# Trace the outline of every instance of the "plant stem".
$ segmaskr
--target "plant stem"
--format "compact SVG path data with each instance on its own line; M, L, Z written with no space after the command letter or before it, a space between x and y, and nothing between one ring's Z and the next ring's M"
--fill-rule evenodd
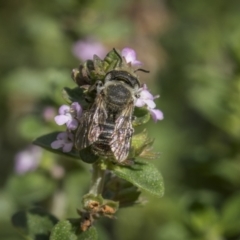
M105 174L105 170L101 169L101 165L100 167L98 163L93 163L92 166L93 166L92 179L91 187L89 193L92 194L97 195L102 194L104 182Z

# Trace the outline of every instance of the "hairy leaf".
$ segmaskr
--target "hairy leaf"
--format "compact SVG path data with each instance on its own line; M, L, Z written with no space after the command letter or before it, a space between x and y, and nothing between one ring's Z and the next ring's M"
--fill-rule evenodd
M130 182L136 186L157 196L162 197L164 193L164 188L162 176L155 166L151 163L144 161L136 160L133 166L115 165L117 164L110 163L108 164L108 168L114 172L117 176L126 180Z
M49 240L49 236L52 228L58 222L57 218L52 215L48 213L44 210L40 208L34 208L27 211L22 211L18 212L12 216L12 224L18 229L21 234L29 239Z
M139 198L141 191L135 186L131 183L113 174L112 175L110 171L106 174L103 192L103 198L112 200L119 203L119 207L128 207L136 204L140 204L141 202Z
M54 228L51 234L50 239L51 240L96 240L98 239L96 230L94 227L90 227L87 231L84 232L80 232L79 225L80 223L80 219L79 221L69 220L63 220L65 221L60 221Z

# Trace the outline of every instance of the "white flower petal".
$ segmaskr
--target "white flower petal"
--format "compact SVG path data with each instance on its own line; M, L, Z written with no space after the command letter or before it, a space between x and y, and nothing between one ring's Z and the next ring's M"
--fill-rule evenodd
M72 48L72 51L75 56L81 60L86 61L84 60L92 59L95 54L101 58L104 58L107 52L105 47L99 42L95 41L91 39L87 39L85 40L80 40L75 43Z
M136 59L136 53L133 49L129 48L124 48L121 52L121 54L125 59L127 63L131 63L132 66L138 66L142 65L142 63Z
M145 104L145 102L140 98L139 97L136 101L135 106L139 107L143 107Z
M38 163L39 162L35 161L34 156L29 153L31 152L24 151L20 153L19 153L16 159L17 159L17 163L15 167L16 172L20 174L24 173L28 171L34 170L37 167Z
M51 148L56 149L58 149L62 147L63 145L63 141L61 140L57 140L51 143Z
M59 125L62 125L66 123L70 120L69 117L70 116L62 115L58 115L54 118L55 122Z
M72 142L68 142L70 143L65 143L63 147L63 152L70 152L72 150L73 144Z
M151 115L154 121L157 122L158 120L162 120L164 117L162 111L161 111L158 109L149 109Z
M73 102L71 106L71 107L74 111L76 116L74 117L77 117L79 119L81 117L82 113L82 109L81 105L77 102Z
M149 99L153 100L154 98L152 94L147 90L142 90L140 94L140 98Z
M70 130L75 130L78 126L78 121L76 119L72 119L72 120L67 122L67 128Z
M65 115L68 111L69 113L70 107L68 105L62 105L59 109L59 114L61 115Z
M41 160L42 155L42 151L39 147L31 145L24 150L19 152L15 155L15 170L17 174L23 174L28 171L32 171L36 169L38 167Z
M57 140L60 140L67 141L68 137L68 133L66 132L62 132L57 135Z
M144 101L148 107L152 109L156 107L156 105L154 101L149 99L150 100L147 99L145 100Z
M130 48L124 48L121 53L122 56L125 57L126 62L134 62L136 59L136 54L134 50Z
M51 121L54 117L56 114L56 109L52 107L48 106L50 107L45 107L42 113L44 120L49 121Z
M141 66L142 64L143 63L137 60L133 61L132 62L132 66Z

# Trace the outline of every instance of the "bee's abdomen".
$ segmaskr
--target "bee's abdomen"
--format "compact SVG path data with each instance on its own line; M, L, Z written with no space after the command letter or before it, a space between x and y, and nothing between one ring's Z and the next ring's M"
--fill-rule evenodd
M108 156L112 155L112 152L109 144L112 138L112 136L114 129L114 124L108 123L106 123L101 125L102 130L100 135L99 136L97 141L93 143L92 147L92 151L96 154L102 156Z

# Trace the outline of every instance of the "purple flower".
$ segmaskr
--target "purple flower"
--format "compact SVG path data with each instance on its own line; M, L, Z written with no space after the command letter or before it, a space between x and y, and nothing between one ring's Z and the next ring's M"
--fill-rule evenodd
M35 170L38 166L40 162L42 156L42 152L41 148L32 145L30 146L24 150L19 152L15 155L15 172L18 174L23 174L29 171L31 171Z
M86 40L80 40L75 43L72 48L72 51L74 55L75 56L79 59L83 61L94 58L93 57L93 55L96 55L100 57L100 58L104 58L107 53L106 49L105 48L102 44L98 42L93 40L88 39Z
M46 121L51 121L54 117L56 114L56 109L50 106L46 107L45 107L42 113L43 117Z
M135 104L138 107L144 107L142 106L146 105L150 108L155 108L156 106L155 101L154 103L154 99L158 98L159 96L160 95L154 96L149 92L147 87L145 83L142 88L139 89L140 93L140 97L137 100Z
M140 92L139 93L140 97L136 100L135 106L140 107L142 107L146 105L152 117L155 122L158 120L162 120L163 118L163 114L159 109L155 109L156 105L154 101L154 99L159 98L159 95L154 96L149 92L147 87L145 83L142 88L139 89Z
M129 48L124 48L121 53L121 54L125 59L127 63L130 63L131 61L131 65L134 66L141 66L142 64L141 62L136 59L136 53L133 49Z
M57 149L62 148L63 152L70 152L73 147L73 134L71 133L66 132L62 132L57 135L57 140L56 140L51 143L51 147L54 149Z
M59 116L58 114L55 118L55 122L59 125L61 125L66 124L68 129L71 130L75 130L78 126L78 120L76 119L79 119L82 113L82 109L79 103L75 102L74 101L71 105L71 106L66 105L62 105L59 109Z
M164 117L162 111L161 111L158 109L154 109L148 108L148 110L149 110L152 117L155 123L156 122L159 120L162 120Z
M51 168L50 172L53 178L58 179L59 179L63 178L65 174L65 169L61 166L56 164Z

